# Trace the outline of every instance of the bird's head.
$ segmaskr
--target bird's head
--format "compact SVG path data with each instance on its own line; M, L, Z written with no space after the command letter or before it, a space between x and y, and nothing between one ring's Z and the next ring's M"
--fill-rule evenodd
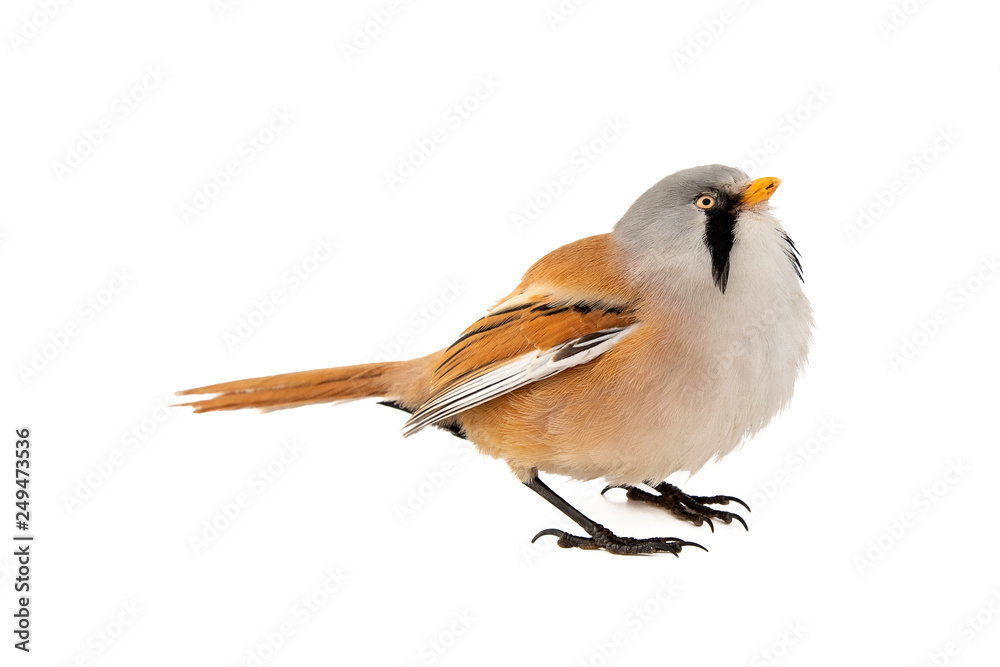
M773 177L752 179L739 169L720 165L707 165L679 171L663 179L638 198L615 227L614 234L620 244L644 262L648 268L666 268L678 279L690 273L702 284L708 275L720 292L725 293L728 284L735 250L742 244L752 246L761 240L778 244L789 242L777 220L769 212L769 200L781 181Z

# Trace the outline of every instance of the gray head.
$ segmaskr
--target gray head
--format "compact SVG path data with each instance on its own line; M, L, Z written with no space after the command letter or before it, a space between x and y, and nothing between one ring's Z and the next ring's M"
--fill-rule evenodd
M731 254L743 234L756 233L752 228L758 225L741 224L765 215L780 229L776 220L766 214L769 198L780 183L780 179L769 177L752 180L742 170L722 165L707 165L679 171L661 180L638 198L614 228L614 236L621 245L630 251L666 264L709 272L717 288L724 293L729 279Z

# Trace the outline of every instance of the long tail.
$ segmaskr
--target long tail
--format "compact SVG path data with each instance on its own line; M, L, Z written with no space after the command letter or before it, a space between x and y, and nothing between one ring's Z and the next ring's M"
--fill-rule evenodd
M373 397L393 398L401 394L401 387L412 375L413 366L411 362L384 362L306 371L227 382L179 391L177 395L215 394L215 397L179 404L193 407L196 413L249 408L280 409L318 403Z

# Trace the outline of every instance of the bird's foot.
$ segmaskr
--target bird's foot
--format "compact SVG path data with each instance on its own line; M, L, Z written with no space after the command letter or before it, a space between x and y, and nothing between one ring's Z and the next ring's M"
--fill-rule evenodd
M557 546L564 548L577 548L595 550L603 550L613 554L628 555L659 553L673 553L676 557L685 546L697 547L707 551L702 545L672 537L641 538L619 537L606 528L596 523L593 532L590 537L581 537L556 529L547 529L540 532L533 538L532 543L543 536L550 535L558 537Z
M734 501L750 511L749 506L739 498L724 495L708 496L691 496L684 493L677 487L665 482L653 486L659 495L650 493L636 487L625 485L610 485L603 490L602 494L613 488L623 488L627 490L626 496L629 500L645 502L663 507L679 518L698 526L706 522L714 533L713 517L728 525L735 519L748 531L748 527L741 515L717 509L707 506L713 504L722 506Z

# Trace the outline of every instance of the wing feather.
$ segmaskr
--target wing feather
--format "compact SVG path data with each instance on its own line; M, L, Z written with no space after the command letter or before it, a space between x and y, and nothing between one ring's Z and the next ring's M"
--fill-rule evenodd
M637 289L626 279L625 260L610 234L582 239L555 250L538 261L528 270L517 289L499 302L482 318L473 324L450 346L433 359L430 386L406 425L406 435L412 434L428 425L452 419L466 410L572 367L588 363L609 350L639 325L638 309L641 302Z
M429 399L416 409L406 425L405 435L410 435L429 425L451 418L464 411L524 386L544 379L571 367L589 362L608 350L636 326L632 311L624 306L593 303L562 303L557 295L536 295L515 308L504 302L471 327L450 347L443 351L432 381L433 391Z

